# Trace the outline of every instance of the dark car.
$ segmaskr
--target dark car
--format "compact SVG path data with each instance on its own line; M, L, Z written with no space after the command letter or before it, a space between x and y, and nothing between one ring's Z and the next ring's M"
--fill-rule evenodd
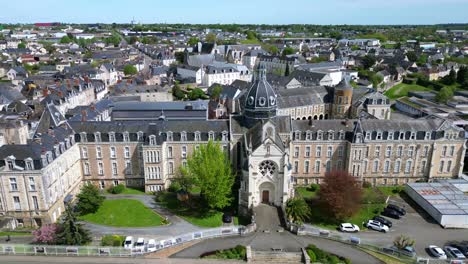
M389 228L392 227L392 222L383 217L379 216L376 216L372 219L379 222L389 227Z
M456 242L448 244L452 247L454 247L461 251L463 255L464 254L467 258L468 256L468 243L461 243Z
M387 208L385 208L383 212L382 211L381 215L386 216L390 218L396 219L400 219L401 217L400 213L397 212L397 211Z
M397 212L402 216L404 216L406 214L406 210L398 206L393 204L389 204L388 206L387 204L387 208L391 209Z
M230 213L224 213L222 217L222 221L225 223L231 223L232 221L232 217Z

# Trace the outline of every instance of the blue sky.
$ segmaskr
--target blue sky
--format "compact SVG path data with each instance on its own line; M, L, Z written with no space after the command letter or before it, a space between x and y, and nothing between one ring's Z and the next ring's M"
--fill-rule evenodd
M96 23L129 22L134 16L136 21L143 23L241 23L290 24L296 23L305 24L424 24L447 23L468 23L468 0L387 0L383 1L371 0L228 0L123 0L2 0L0 15L0 23L64 22L83 23Z

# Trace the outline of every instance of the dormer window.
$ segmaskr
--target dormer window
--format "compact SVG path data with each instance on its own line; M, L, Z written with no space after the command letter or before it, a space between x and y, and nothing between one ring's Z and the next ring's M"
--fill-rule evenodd
M34 167L32 159L29 158L25 160L26 165L26 169L29 170L34 170Z
M155 135L151 135L149 138L149 144L153 146L156 145L156 136Z
M266 98L262 97L261 96L258 100L258 104L261 106L265 106L266 102Z
M223 131L222 134L222 141L228 141L228 132L227 131Z
M201 133L198 131L197 131L194 133L194 137L195 141L200 141L201 139Z
M130 140L129 133L128 132L124 132L123 135L123 141L125 142L129 142Z
M404 139L404 133L399 133L399 139L402 140Z
M187 141L187 133L184 131L182 131L180 135L181 136L180 141Z
M430 140L431 136L431 132L425 132L425 140Z
M323 138L323 132L322 131L318 131L317 136L317 140L322 140Z
M301 132L300 131L296 131L295 134L295 139L297 140L301 140Z
M81 142L87 142L87 136L86 132L81 132L80 134L80 138Z
M213 130L212 132L211 130L208 135L209 136L209 140L214 140L215 139L214 134Z
M370 140L371 138L371 133L369 132L365 132L365 138L366 140Z
M328 134L328 140L334 140L334 135L333 131L329 131Z
M53 161L52 154L51 152L48 152L46 155L47 162L50 163Z
M375 139L380 140L382 139L382 132L377 132L377 138Z
M394 136L394 132L389 132L388 135L387 140L393 140Z
M5 163L7 163L8 169L9 170L11 171L14 170L15 165L14 164L14 160L9 160Z
M311 131L306 131L306 140L312 140L312 135Z
M145 134L141 131L140 130L137 134L137 139L138 141L142 141L143 139L143 134Z
M70 148L70 139L66 138L65 141L65 145L67 149Z
M415 132L411 132L410 137L411 140L415 140L416 138L416 133Z
M109 132L109 142L115 142L116 141L115 132Z
M345 139L345 135L344 131L340 131L339 134L339 140L344 140Z
M166 140L169 141L173 141L173 133L170 131L169 130L166 134Z
M95 135L95 142L102 142L101 135L101 133L100 132L96 132Z

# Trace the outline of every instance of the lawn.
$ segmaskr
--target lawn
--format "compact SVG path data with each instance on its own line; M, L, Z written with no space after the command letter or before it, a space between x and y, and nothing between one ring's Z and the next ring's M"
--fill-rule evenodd
M308 202L310 206L311 210L311 217L309 222L314 225L327 229L335 230L341 222L347 222L352 223L357 225L363 230L363 223L377 215L384 209L385 205L385 198L381 192L376 189L372 188L363 188L363 196L361 208L355 215L346 219L342 221L338 221L335 219L331 219L325 215L322 208L317 203L316 199L312 199Z
M319 189L319 185L316 186L318 186L315 190L310 187L311 186L305 187L297 187L296 189L296 193L305 199L308 199L316 197L317 193Z
M388 90L384 93L389 99L397 99L401 97L408 96L408 92L411 91L434 91L430 88L425 87L415 84L409 84L401 83L399 84L394 86Z
M122 195L142 195L147 194L144 191L144 190L137 189L133 188L126 187L122 193L119 194ZM111 194L107 189L106 192L107 194Z
M84 215L79 219L96 224L118 227L140 227L159 226L164 224L164 219L159 215L147 207L142 203L140 201L128 199L118 199L114 200L105 200L96 213Z
M381 191L385 196L396 196L400 194L400 193L404 191L404 187L402 186L381 186L376 188Z
M218 227L223 225L222 218L223 212L212 210L205 210L201 208L198 208L196 195L191 196L189 202L182 202L177 199L176 193L170 192L160 192L156 197L156 201L161 205L165 207L173 213L183 218L189 222L195 225L202 227ZM236 217L234 217L234 224L239 224L239 219Z
M5 232L0 232L0 237L5 236L32 236L32 232L23 232L7 231L3 231Z

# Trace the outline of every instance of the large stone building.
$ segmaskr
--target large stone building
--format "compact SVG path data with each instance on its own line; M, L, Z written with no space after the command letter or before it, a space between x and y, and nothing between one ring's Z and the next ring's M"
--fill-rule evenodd
M261 69L245 94L241 112L224 120L168 120L162 114L150 121L116 121L68 122L60 117L59 111L52 106L48 107L32 141L21 145L6 145L0 148L0 213L12 218L15 223L34 224L55 221L63 210L64 202L72 199L82 181L92 183L103 189L119 184L137 187L144 187L146 192L155 192L165 189L178 174L178 168L185 165L188 157L199 146L213 140L218 141L229 156L240 183L239 196L239 209L243 214L260 203L268 203L281 206L294 195L293 186L321 182L331 170L345 170L358 179L376 185L394 185L440 178L456 178L461 172L466 150L465 146L464 131L449 121L437 117L405 121L374 119L295 120L288 116L277 116L279 97L266 78L265 69ZM334 98L346 107L351 107L351 101L345 92ZM333 116L339 117L344 112L337 108L332 109ZM338 88L346 91L348 87Z

